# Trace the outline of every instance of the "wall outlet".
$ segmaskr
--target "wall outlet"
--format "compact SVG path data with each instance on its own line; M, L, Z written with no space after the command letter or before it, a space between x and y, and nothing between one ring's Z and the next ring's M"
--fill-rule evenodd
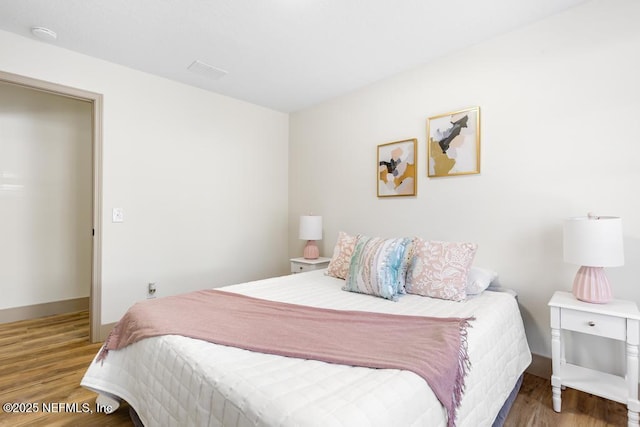
M123 208L113 208L112 213L112 222L115 223L123 222L124 221Z
M156 297L156 283L154 282L150 282L148 283L147 292L147 299L151 299Z

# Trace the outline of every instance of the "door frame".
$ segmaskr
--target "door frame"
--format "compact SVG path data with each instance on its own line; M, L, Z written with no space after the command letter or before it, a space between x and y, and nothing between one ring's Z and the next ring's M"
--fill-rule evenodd
M92 266L90 294L90 307L89 311L90 321L90 341L93 343L101 341L101 275L102 223L102 163L103 113L103 95L101 94L11 73L0 71L0 81L44 92L89 102L92 106L92 158L93 162L92 175L93 186L92 199L92 218L93 228L92 251Z

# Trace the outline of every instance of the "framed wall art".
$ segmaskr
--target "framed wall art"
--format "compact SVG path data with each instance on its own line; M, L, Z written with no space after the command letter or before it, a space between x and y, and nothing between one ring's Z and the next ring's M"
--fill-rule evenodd
M448 113L428 118L427 123L428 177L437 177L472 174L480 174L480 111L479 106L467 109Z
M415 196L417 192L416 181L416 161L417 139L409 139L378 145L377 150L378 173L377 174L377 197Z

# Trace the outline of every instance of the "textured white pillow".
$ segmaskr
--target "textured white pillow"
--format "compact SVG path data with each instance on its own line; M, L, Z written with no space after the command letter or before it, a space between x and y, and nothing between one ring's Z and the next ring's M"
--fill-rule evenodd
M467 276L466 295L473 295L480 294L489 287L491 283L496 279L498 275L496 272L489 269L477 267L473 266L469 271Z

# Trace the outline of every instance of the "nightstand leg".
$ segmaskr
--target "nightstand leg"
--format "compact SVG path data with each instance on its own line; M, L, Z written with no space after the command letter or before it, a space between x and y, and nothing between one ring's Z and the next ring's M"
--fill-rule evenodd
M553 408L555 412L561 412L561 388L556 386L552 386L552 394Z
M629 393L627 402L628 412L628 426L639 427L639 416L638 412L640 404L638 400L638 346L639 324L638 320L627 319L627 332L626 355L627 362L626 379Z
M560 330L555 328L551 330L552 340L552 366L553 374L551 378L553 407L554 411L559 412L561 411L561 377L559 376L562 356L561 353L561 345Z

